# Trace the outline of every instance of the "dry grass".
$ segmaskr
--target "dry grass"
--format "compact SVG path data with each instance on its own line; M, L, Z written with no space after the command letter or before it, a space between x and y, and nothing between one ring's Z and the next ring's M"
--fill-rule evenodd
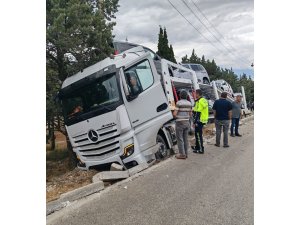
M55 150L63 150L67 148L67 146L66 137L61 133L57 131L55 131ZM46 144L46 150L49 151L50 151L51 146L49 145L51 144Z
M52 201L59 198L62 193L65 193L91 183L92 181L92 177L99 171L91 170L87 171L83 171L77 168L73 169L70 165L69 153L67 149L66 137L59 132L55 132L56 139L55 140L56 143L55 150L50 150L50 144L46 144L46 202Z
M71 170L68 165L68 158L63 160L54 162L52 161L47 161L46 190L46 198L47 202L54 200L59 198L61 194L73 190L91 183L92 182L92 178L98 171L95 170L83 171L77 168Z

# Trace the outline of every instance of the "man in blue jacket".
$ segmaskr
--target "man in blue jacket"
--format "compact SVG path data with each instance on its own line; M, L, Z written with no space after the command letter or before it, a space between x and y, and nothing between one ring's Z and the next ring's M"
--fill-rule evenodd
M220 147L221 130L223 126L223 147L229 147L228 142L228 136L229 126L232 115L232 104L225 98L227 98L227 94L226 92L222 92L221 94L221 98L215 101L213 107L214 115L215 119L216 135L216 142L215 146Z

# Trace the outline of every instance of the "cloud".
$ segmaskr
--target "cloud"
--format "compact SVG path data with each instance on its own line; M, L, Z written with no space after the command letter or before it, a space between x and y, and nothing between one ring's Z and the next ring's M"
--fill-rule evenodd
M254 54L254 25L253 0L247 0L184 0L198 17L210 30L216 38L210 33L184 4L182 0L170 0L178 9L210 42L205 39L169 4L167 0L152 0L148 1L136 0L119 0L119 11L116 15L116 20L117 24L114 29L115 39L124 41L127 37L129 42L145 45L157 52L157 43L158 39L159 25L167 28L168 38L173 47L176 58L179 62L185 54L190 55L194 48L198 56L202 56L204 54L206 58L215 59L218 65L230 68L243 69L249 68L253 60ZM217 33L205 19L192 2L203 12L210 22L221 34ZM214 44L219 50L215 49Z

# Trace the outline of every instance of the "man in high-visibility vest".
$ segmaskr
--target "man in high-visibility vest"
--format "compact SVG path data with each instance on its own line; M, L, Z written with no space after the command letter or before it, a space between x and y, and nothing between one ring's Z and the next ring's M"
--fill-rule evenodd
M202 92L199 88L196 91L196 98L195 105L193 109L194 120L195 134L196 144L192 148L194 153L198 153L202 154L204 153L203 138L202 133L203 127L208 121L209 112L208 105L208 101L203 97L202 96Z

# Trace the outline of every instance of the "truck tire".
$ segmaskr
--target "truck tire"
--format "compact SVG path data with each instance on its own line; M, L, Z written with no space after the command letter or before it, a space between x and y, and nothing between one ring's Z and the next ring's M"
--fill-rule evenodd
M158 150L155 154L156 159L163 159L167 158L170 154L170 150L169 150L167 145L163 137L159 134L158 133L156 140L159 145L160 143L160 146Z

